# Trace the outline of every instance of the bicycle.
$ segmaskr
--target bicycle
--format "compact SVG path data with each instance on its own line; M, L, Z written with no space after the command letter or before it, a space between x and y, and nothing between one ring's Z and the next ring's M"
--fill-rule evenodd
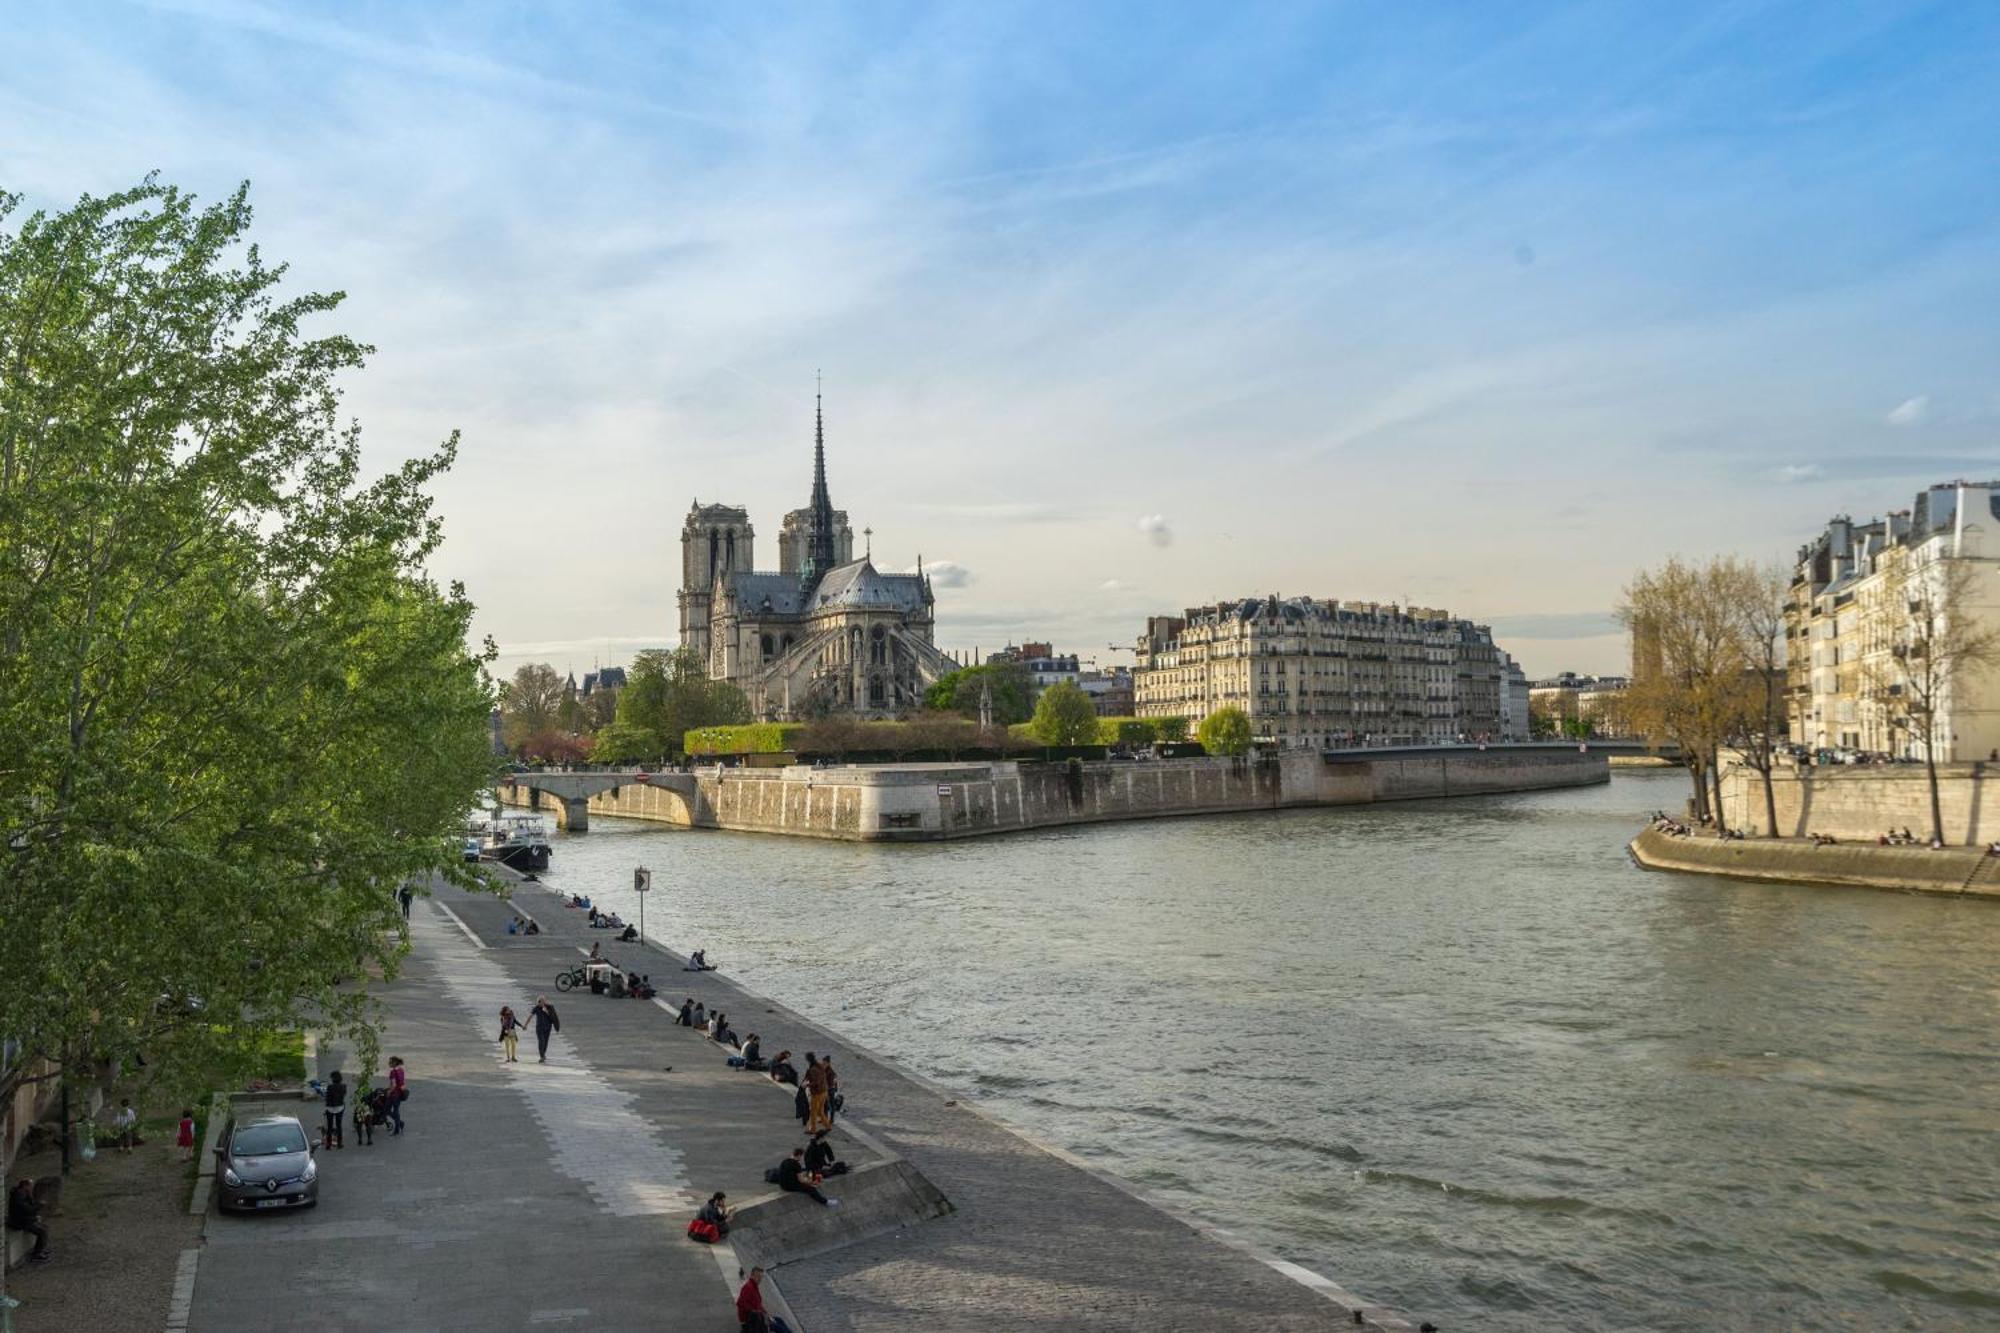
M588 984L588 975L587 968L580 964L574 968L558 974L555 983L556 989L560 992L567 992L573 989Z

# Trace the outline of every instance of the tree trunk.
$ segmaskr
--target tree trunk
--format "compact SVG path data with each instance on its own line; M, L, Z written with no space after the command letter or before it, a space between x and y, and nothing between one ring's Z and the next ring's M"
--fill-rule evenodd
M1775 756L1767 754L1762 772L1767 818L1766 836L1777 838L1778 833L1773 784L1773 769L1775 765Z
M1940 845L1944 843L1938 778L1933 747L1927 740L1925 747L1925 758L1932 825L1933 840Z
M1712 812L1717 833L1727 832L1720 778L1719 754L1711 753L1709 765L1710 782L1713 789L1713 805Z
M1691 806L1693 818L1698 823L1707 813L1707 790L1705 785L1701 762L1699 756L1690 756L1686 761L1690 774L1693 791Z

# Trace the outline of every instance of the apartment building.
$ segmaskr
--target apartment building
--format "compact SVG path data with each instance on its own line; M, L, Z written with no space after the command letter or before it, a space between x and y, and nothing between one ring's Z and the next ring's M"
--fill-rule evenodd
M1960 576L1967 579L1965 595L1946 611L1987 624L2000 624L2000 482L1953 481L1921 491L1910 508L1859 524L1848 516L1836 516L1814 540L1800 548L1786 603L1786 706L1792 740L1813 749L1846 749L1918 759L1929 749L1941 761L1984 759L2000 748L2000 676L1990 669L1968 670L1941 699L1927 736L1908 724L1907 710L1895 706L1908 678L1899 650L1907 654L1909 607L1892 601L1928 597L1941 604L1943 589Z
M1187 609L1181 616L1151 617L1137 645L1133 708L1138 717L1186 716L1194 727L1212 710L1233 705L1246 711L1258 739L1284 747L1319 748L1333 745L1435 743L1466 737L1497 738L1503 733L1504 657L1487 628L1434 609L1272 596Z

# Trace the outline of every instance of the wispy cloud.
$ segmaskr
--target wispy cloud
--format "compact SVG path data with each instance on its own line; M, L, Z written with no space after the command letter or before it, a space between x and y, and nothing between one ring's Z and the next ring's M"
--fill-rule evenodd
M972 571L961 563L950 560L932 560L904 571L908 573L923 573L929 576L935 588L957 589L969 586L975 580Z
M1823 465L1816 463L1784 465L1774 469L1772 475L1775 480L1784 484L1795 484L1819 480L1826 476L1826 471Z
M1161 514L1156 513L1143 516L1137 520L1137 528L1155 547L1166 547L1171 545L1174 539L1173 531L1165 516Z
M1917 395L1904 400L1886 414L1885 421L1891 425L1901 427L1913 426L1922 423L1929 415L1931 403L1929 395Z

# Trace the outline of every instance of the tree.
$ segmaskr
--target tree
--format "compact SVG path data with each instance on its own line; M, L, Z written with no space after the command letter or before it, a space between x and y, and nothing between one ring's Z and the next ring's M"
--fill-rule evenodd
M1972 559L1939 556L1933 547L1898 547L1885 553L1878 616L1879 636L1872 652L1864 650L1863 673L1865 696L1893 730L1907 732L1911 749L1920 747L1926 768L1933 840L1943 843L1944 833L1937 769L1938 750L1950 751L1949 719L1952 696L1974 676L2000 666L2000 626L1973 606L1981 570Z
M979 718L982 693L990 689L992 724L1002 727L1028 721L1034 712L1033 687L1028 674L1018 663L1002 661L946 673L925 692L924 706L928 709L953 712L975 719Z
M685 732L701 727L742 724L752 721L748 700L740 689L725 681L710 680L699 655L686 647L673 650L649 650L639 653L627 673L627 683L618 692L614 723L599 736L597 756L608 763L659 758L683 753Z
M1628 587L1617 615L1633 637L1633 678L1624 695L1628 718L1652 742L1676 742L1690 773L1697 816L1711 815L1719 829L1727 829L1720 797L1719 750L1735 728L1741 708L1743 673L1748 663L1743 632L1745 596L1762 584L1753 570L1734 558L1719 558L1697 567L1674 558L1657 571L1641 572Z
M1036 705L1031 726L1036 739L1049 746L1077 746L1097 743L1098 718L1090 698L1076 684L1064 681L1044 689Z
M1746 765L1760 774L1766 810L1766 833L1774 837L1778 833L1773 775L1778 756L1790 739L1784 695L1787 671L1784 652L1786 626L1784 604L1790 581L1782 569L1755 569L1746 565L1736 567L1733 597L1739 615L1737 630L1743 662L1738 687L1727 712L1729 740Z
M1251 747L1253 736L1250 719L1243 709L1233 706L1226 706L1206 714L1197 730L1197 739L1207 752L1218 755L1237 756L1247 753Z
M1188 739L1189 721L1185 716L1169 716L1154 719L1157 740L1162 743L1174 744L1183 743Z
M500 702L503 719L503 737L507 745L518 752L522 744L533 735L556 728L560 722L565 698L564 680L551 665L544 663L525 663L517 668L513 676L501 689Z
M309 1024L341 1031L372 1055L374 1009L365 987L337 987L339 979L394 974L406 939L394 891L434 875L479 888L450 840L493 773L485 726L493 698L482 671L493 650L467 651L472 608L458 585L440 589L423 570L442 534L424 491L450 466L457 438L377 479L362 478L359 426L341 421L338 382L368 351L343 335L303 331L338 305L339 295L278 295L282 274L242 244L251 222L246 189L208 208L150 178L138 188L7 226L18 202L0 196L0 729L0 840L8 849L0 893L0 1029L19 1049L0 1074L0 1106L26 1081L144 1054L148 1077L179 1092L193 1090L215 1052Z

